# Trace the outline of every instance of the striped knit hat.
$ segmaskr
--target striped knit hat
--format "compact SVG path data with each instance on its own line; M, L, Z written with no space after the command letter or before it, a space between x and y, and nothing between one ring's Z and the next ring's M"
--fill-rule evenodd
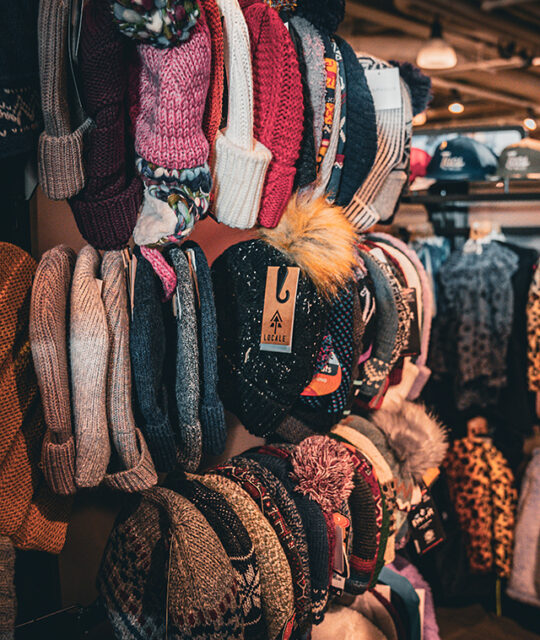
M412 129L412 113L411 98L406 83L400 79L401 97L401 106L397 108L380 110L375 111L377 126L377 151L372 168L346 208L345 213L359 232L372 226L381 219L388 219L392 214L403 185L406 181L406 172L404 183L399 186L399 180L389 179L390 174L400 166L406 155L406 143L409 129ZM384 69L391 69L393 65L366 54L360 54L359 61L365 70Z
M217 535L196 507L184 497L164 488L155 488L142 493L138 506L131 514L125 514L119 518L109 538L98 577L98 586L115 633L119 637L165 637L169 633L175 636L201 640L212 638L228 638L241 640L244 636L242 620L238 605L238 591L231 563Z
M211 474L197 477L201 483L221 493L240 518L252 540L255 550L260 573L262 604L266 621L269 640L275 640L287 626L294 616L294 597L291 572L287 559L275 532L253 499L239 486L234 482L225 477Z

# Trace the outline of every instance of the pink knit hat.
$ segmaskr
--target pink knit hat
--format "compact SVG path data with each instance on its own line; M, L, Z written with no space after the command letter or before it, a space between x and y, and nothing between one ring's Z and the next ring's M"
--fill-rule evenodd
M209 146L202 128L202 123L209 83L211 66L210 34L205 21L199 20L190 39L178 47L159 49L151 45L138 45L137 50L139 65L139 86L131 86L131 107L130 112L135 140L135 151L145 160L161 167L178 170L200 166L208 160Z
M296 52L288 31L276 10L265 4L257 2L243 9L250 36L254 89L254 137L272 152L272 158L266 176L258 220L263 227L271 228L277 225L292 193L294 177L296 172L295 165L299 155L303 132L303 103L302 82Z

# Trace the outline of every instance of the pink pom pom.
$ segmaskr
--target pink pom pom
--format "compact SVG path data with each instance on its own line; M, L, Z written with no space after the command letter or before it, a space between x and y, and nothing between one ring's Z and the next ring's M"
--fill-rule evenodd
M354 469L348 452L341 444L326 436L316 435L305 439L297 446L291 456L291 462L293 467L294 477L297 483L295 490L315 500L325 512L337 511L348 498L354 486L353 481Z

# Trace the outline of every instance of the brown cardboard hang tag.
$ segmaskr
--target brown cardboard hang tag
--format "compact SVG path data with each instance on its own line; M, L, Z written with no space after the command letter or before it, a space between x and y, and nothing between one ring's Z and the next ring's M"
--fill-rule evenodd
M293 332L297 291L300 271L298 267L273 267L268 267L267 273L260 343L260 349L264 351L291 353L292 349Z

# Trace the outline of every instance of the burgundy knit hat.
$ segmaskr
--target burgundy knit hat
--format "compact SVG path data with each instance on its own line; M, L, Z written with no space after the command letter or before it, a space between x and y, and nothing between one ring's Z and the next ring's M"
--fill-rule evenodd
M85 188L69 202L79 229L84 238L94 247L100 249L115 249L123 247L128 241L134 228L142 196L142 184L135 174L132 158L126 156L125 123L124 118L127 83L127 58L126 43L114 26L108 0L90 0L84 11L80 48L80 70L84 107L97 126L88 134L84 148L84 163L87 179Z
M276 226L291 195L296 171L295 164L299 156L303 132L303 102L302 81L295 49L287 29L276 11L267 5L257 2L245 8L244 15L250 36L254 87L254 136L271 151L273 156L268 169L259 212L258 221L262 226L271 228Z
M211 61L210 82L203 120L203 129L211 150L214 145L215 139L221 123L224 85L224 51L223 30L220 13L216 0L201 0L201 9L206 20L210 35Z

